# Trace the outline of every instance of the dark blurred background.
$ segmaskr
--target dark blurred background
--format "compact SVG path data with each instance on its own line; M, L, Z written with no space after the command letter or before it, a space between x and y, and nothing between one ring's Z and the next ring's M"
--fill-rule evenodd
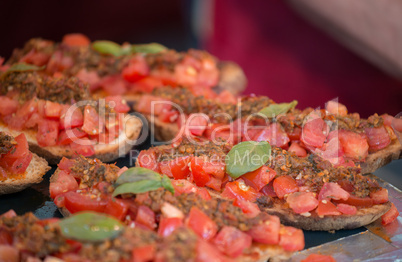
M327 101L338 97L340 102L346 104L350 111L359 112L365 117L375 112L382 114L386 112L395 115L402 110L402 86L401 82L386 74L350 51L296 14L284 1L270 0L243 1L239 0L195 0L191 1L179 0L124 1L120 0L110 1L57 1L46 0L42 1L3 1L1 7L0 23L2 27L2 36L0 42L0 56L9 57L14 47L22 47L27 40L33 37L39 37L59 41L65 33L80 32L86 34L92 40L107 39L122 43L126 41L133 43L159 42L171 48L185 50L192 47L206 49L219 58L225 60L233 60L242 66L249 80L249 85L246 94L253 93L270 96L274 100L281 102L297 99L300 107L323 107Z

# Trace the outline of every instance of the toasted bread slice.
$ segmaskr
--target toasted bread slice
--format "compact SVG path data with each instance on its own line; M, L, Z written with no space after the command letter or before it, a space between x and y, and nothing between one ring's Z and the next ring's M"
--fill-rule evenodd
M264 211L270 214L278 216L283 223L292 226L306 230L319 231L327 231L345 229L352 229L367 225L375 221L388 211L391 207L391 202L387 202L387 203L359 209L355 215L348 215L328 216L320 217L313 211L309 217L294 213L289 207L284 207L283 205L277 204L270 208L263 208Z
M383 149L373 153L369 153L365 161L360 164L362 169L360 173L366 174L375 172L376 170L389 163L402 157L402 146L398 139L394 139L389 146ZM170 141L176 137L179 132L179 129L176 123L165 123L156 118L152 119L149 115L146 117L149 123L155 137L159 141Z
M126 122L125 134L123 133L117 138L109 144L98 144L94 146L95 152L94 156L104 162L110 162L128 153L134 144L130 143L130 142L138 138L142 128L142 121L138 118L131 118ZM21 131L25 134L31 151L43 157L51 164L58 164L62 157L71 157L76 153L69 148L64 146L56 146L42 147L38 145L36 137L37 132L33 129ZM1 121L0 123L0 131L4 131L14 136L16 136L22 132L11 129Z
M22 179L8 179L0 183L0 195L13 193L21 191L27 188L33 184L40 183L42 180L42 178L50 168L46 160L42 158L35 154L33 154L32 159L28 167L25 172L25 177Z
M304 216L296 213L279 199L277 199L271 207L267 207L261 208L261 211L267 212L269 214L278 216L283 224L299 228L304 230L319 231L327 231L345 229L352 229L367 225L375 221L388 211L391 207L391 202L386 202L386 203L358 209L356 215L347 215L327 216L319 217L315 212L311 212L309 216ZM221 194L211 189L207 189L212 197L222 198Z
M293 253L284 250L281 246L277 245L267 245L254 242L250 248L242 255L235 260L241 262L256 262L277 261L286 261L290 258ZM72 215L69 210L64 207L58 207L59 210L63 217L68 217Z

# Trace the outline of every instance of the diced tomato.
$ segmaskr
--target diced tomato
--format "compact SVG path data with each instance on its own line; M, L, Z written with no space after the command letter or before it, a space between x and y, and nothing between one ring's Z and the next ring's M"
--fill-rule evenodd
M129 207L127 201L120 199L114 198L110 198L105 208L104 213L108 214L120 220L124 220L125 216L126 217Z
M44 147L49 146L53 146L57 144L58 138L58 130L59 124L57 121L44 119L39 123L38 128L38 132L36 137L39 145Z
M368 197L362 197L364 198L354 196L353 194L350 194L349 198L346 200L334 200L335 203L342 203L360 207L368 207L372 206L374 202L373 199L372 199Z
M301 229L297 229L293 227L285 226L281 228L280 233L280 238L279 245L283 247L285 251L291 251L289 252L299 251L303 249L304 249L305 244L303 231Z
M274 179L276 175L276 172L272 169L264 165L263 166L254 171L250 172L247 173L241 176L241 177L247 185L251 186L258 191L259 191L270 182L270 181Z
M126 82L119 76L121 75L106 75L108 76L103 77L99 83L99 86L102 87L105 92L109 95L114 95L112 96L119 95L123 95L127 90Z
M161 237L166 237L168 236L179 227L183 226L183 220L182 218L174 217L162 217L160 221L158 231L158 235L163 236Z
M155 245L151 244L150 244L134 248L132 251L132 260L129 262L143 262L154 261L154 259L156 255L156 249Z
M71 213L75 213L81 211L88 211L103 212L108 202L108 200L102 197L99 197L95 195L93 195L89 193L81 194L76 192L70 191L65 194L65 206Z
M25 123L25 127L28 128L33 128L37 126L43 119L43 117L37 113L33 113L28 119Z
M278 217L276 216L272 216L266 215L265 219L264 217L264 222L253 226L247 233L251 236L254 241L265 244L278 244L279 242L280 221Z
M237 98L229 91L225 89L216 97L216 101L221 102L219 103L230 104L236 104L237 102Z
M29 116L20 116L16 114L11 114L3 117L3 121L7 124L9 128L20 131L21 130L23 129L26 121L27 121L28 117ZM18 111L17 112L18 114Z
M29 148L27 140L25 134L21 133L21 134L15 137L14 139L17 144L16 144L14 149L7 153L8 154L3 155L3 157L6 156L6 157L14 159L19 158L25 156L29 153Z
M341 215L341 213L337 208L330 200L331 199L326 199L328 200L323 200L319 201L318 206L316 210L316 212L318 216L337 215Z
M272 181L267 185L265 186L259 191L263 194L270 197L277 197L277 196L274 189L273 185L273 181Z
M55 102L47 101L46 100L45 107L45 116L49 118L59 118L62 110L63 108L61 104Z
M280 124L276 123L273 123L266 128L260 131L254 136L252 138L253 141L268 141L271 145L279 147L283 147L287 146L290 140L286 133L282 128Z
M369 148L372 151L377 151L386 147L391 143L391 140L389 135L385 127L383 126L379 126L381 127L377 127L365 128L365 133L367 137Z
M300 261L303 262L336 262L336 261L333 257L329 255L315 254L310 254L308 257Z
M135 222L140 224L144 226L149 229L153 230L157 227L156 226L155 214L149 207L142 205L138 208L136 218L135 217Z
M138 156L137 160L140 166L146 168L150 169L156 172L161 173L160 167L159 167L155 152L152 150L142 150Z
M190 133L191 134L197 136L201 136L204 132L208 125L208 117L204 114L199 114L191 114L188 119L186 123L186 127Z
M13 113L17 112L18 107L19 105L18 101L10 98L6 96L0 96L0 114L2 114L4 116L9 115Z
M290 141L300 141L302 130L302 129L298 127L294 127L293 131L287 132L288 138L289 136Z
M339 130L339 139L342 145L343 149L344 152L346 156L357 160L364 160L366 157L368 153L369 146L366 139L362 135L355 133L351 131L341 130Z
M260 209L257 204L252 202L240 199L235 199L235 202L234 200L233 205L238 207L242 209L243 213L247 214L251 218L256 216L261 212Z
M203 188L198 188L197 192L195 193L198 195L203 199L206 200L210 200L212 198L210 194L207 189Z
M157 116L166 110L168 111L172 109L172 105L171 102L165 100L159 97L157 97L149 95L143 95L141 99L135 105L135 110L142 113L149 114L153 114Z
M32 157L32 153L28 152L27 154L18 158L11 158L7 156L3 156L2 158L1 165L13 174L21 174L25 172L29 165L31 161Z
M193 157L191 161L191 174L194 181L197 186L202 187L206 185L206 184L210 179L210 174L206 173L203 166L204 166L204 161L202 157Z
M65 129L82 126L84 122L84 118L81 109L80 109L76 107L72 106L70 107L64 107L61 112L60 115L60 125L61 129Z
M184 157L179 157L171 160L169 161L163 161L159 164L162 174L164 174L175 179L187 179L187 177L191 174L190 169L188 165L191 161L191 157L189 156L182 156Z
M89 140L89 139L85 137L78 140L74 141L70 143L70 147L72 151L73 152L79 155L82 155L86 157L92 156L95 154L95 150L93 144L94 141Z
M296 192L289 194L289 195L286 200L286 201L295 213L303 213L308 212L315 209L319 204L317 199L313 193L311 192Z
M381 188L381 189L375 192L370 192L370 198L374 199L373 200L373 204L381 204L387 202L388 202L388 190L384 188Z
M262 195L260 193L253 188L249 186L246 185L243 180L240 179L235 181L227 183L222 193L222 196L227 198L245 200L253 202Z
M402 119L400 118L396 118L387 114L383 114L382 117L384 120L384 125L392 127L393 129L397 131L402 132Z
M217 191L221 191L222 184L222 180L218 179L214 177L210 177L210 179L205 185L205 186L215 190Z
M319 201L327 199L329 199L340 200L338 199L346 200L349 198L350 194L346 191L340 187L341 186L336 183L330 182L326 182L322 187L319 193L318 198Z
M184 214L180 209L173 205L167 202L162 203L161 212L163 216L163 217L168 218L178 218L182 219L184 218Z
M357 208L354 206L346 204L340 203L337 205L337 209L342 213L348 215L355 215L357 212Z
M391 203L392 205L389 211L388 211L381 217L381 221L382 225L386 225L389 224L395 220L396 220L399 215L399 213L397 209L393 203Z
M0 261L7 262L18 262L20 261L20 257L19 250L15 247L8 245L0 245Z
M225 256L213 245L206 241L200 240L197 243L196 252L196 256L195 261L198 262L227 262L231 261Z
M273 182L273 187L276 194L280 199L284 198L285 195L296 192L298 191L298 187L296 182L292 177L288 175L283 175L285 176L280 176L276 178Z
M0 226L0 246L3 245L12 245L13 241L13 238L11 233L7 228L2 226L1 228Z
M59 135L58 142L59 145L66 145L71 143L71 142L76 140L80 138L87 137L88 135L87 133L83 131L79 128L74 128L70 130L62 130Z
M64 194L59 194L59 195L55 197L53 201L54 203L57 207L65 207L65 198Z
M78 189L78 184L75 178L67 173L66 171L60 170L58 173L53 176L49 188L51 198L54 199L59 195L70 191L74 191Z
M12 218L17 216L16 212L12 209L11 209L6 212L0 215L0 217L8 218Z
M173 123L178 120L179 115L178 111L172 110L164 110L159 114L158 119L165 123Z
M304 124L302 131L301 138L301 140L305 145L310 146L317 148L321 148L323 145L327 135L327 129L328 127L324 120L319 117L316 118L311 120Z
M65 157L63 157L59 163L58 166L58 168L67 172L68 174L71 170L71 168L74 164L75 163L74 160L69 159Z
M206 240L211 240L216 234L218 230L218 227L216 223L203 212L199 209L198 208L193 206L191 209L187 220L186 223L197 235Z
M216 245L222 252L231 257L236 257L240 256L243 252L243 250L249 248L252 243L252 237L236 228L231 226L224 226L219 232L212 242Z
M120 96L109 96L105 98L105 101L110 104L108 105L111 107L118 113L127 113L130 109L125 100Z
M341 186L341 188L350 193L354 191L354 187L352 183L348 180L341 180L336 183Z
M128 66L123 69L122 74L123 78L127 81L133 83L143 78L148 75L150 70L144 56L140 55L137 55L131 59L128 65Z
M148 76L141 79L140 79L134 83L129 87L131 92L146 93L151 93L156 87L163 86L163 82L160 79L153 77Z
M81 68L75 75L75 77L76 77L83 82L84 82L90 85L89 86L90 91L96 90L96 89L100 87L100 84L101 80L97 72L98 71L93 70L89 71L85 68Z
M306 149L305 149L301 146L300 145L300 144L296 142L292 142L290 147L288 149L289 152L293 152L296 156L301 157L306 157L307 155Z
M326 103L326 110L330 113L337 116L346 116L348 112L346 106L338 102L334 101L330 101Z
M186 180L182 179L178 180L173 180L171 181L175 189L175 196L177 196L184 193L184 194L195 193L200 189L202 189L203 188L199 188L199 189L190 182Z
M62 43L68 46L89 46L90 42L89 38L86 36L80 33L70 33L72 34L68 34L64 35L63 40L62 38Z
M104 132L105 124L103 119L101 119L96 110L96 109L89 105L86 105L84 111L84 124L83 122L82 130L84 131L90 135L97 135Z
M45 65L48 61L51 55L40 52L34 49L32 49L20 59L19 62L24 62L28 64L32 64L37 66L41 66Z

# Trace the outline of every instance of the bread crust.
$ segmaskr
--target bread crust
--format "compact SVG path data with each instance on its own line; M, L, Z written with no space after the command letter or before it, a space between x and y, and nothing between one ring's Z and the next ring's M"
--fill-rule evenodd
M383 149L373 153L370 153L367 157L364 163L361 163L362 171L363 174L372 173L374 172L381 167L384 166L394 160L396 160L402 157L402 146L399 141L398 139L394 139L389 146Z
M43 177L50 168L46 160L33 153L32 159L26 171L24 179L19 179L15 180L11 179L5 180L4 182L0 182L0 195L13 193L21 191L29 187L34 184L40 183L42 181Z
M129 139L124 139L124 134L117 138L115 143L105 144L98 144L94 146L95 151L95 155L91 157L100 159L103 162L110 162L128 153L133 145L128 141L137 139L139 137L142 127L142 123L140 119L136 118L131 118L126 124L126 132L125 136ZM50 164L54 165L59 163L62 157L72 157L75 153L75 152L63 146L42 147L38 145L36 137L36 131L32 129L20 131L18 131L8 128L8 126L2 122L0 122L0 131L4 131L14 136L18 136L21 132L26 135L28 142L31 151L46 159Z
M345 214L334 216L327 216L319 217L315 212L311 212L309 217L295 213L292 209L288 207L285 201L277 199L274 203L272 207L263 208L260 210L266 212L269 214L278 216L283 224L299 228L304 230L319 231L327 231L345 229L352 229L367 225L375 221L388 211L391 207L391 202L386 202L386 203L363 208L358 208L356 215L345 215ZM221 194L211 189L207 189L212 197L222 198Z

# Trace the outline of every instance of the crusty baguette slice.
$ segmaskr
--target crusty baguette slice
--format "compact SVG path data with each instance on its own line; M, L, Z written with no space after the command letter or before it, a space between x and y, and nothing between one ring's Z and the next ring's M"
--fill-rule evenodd
M138 138L142 128L142 121L138 118L131 118L126 122L125 135L123 132L114 142L107 144L98 144L94 146L95 154L93 157L99 158L102 162L110 162L128 153L133 145L127 140L134 140ZM36 130L24 130L23 133L25 134L31 151L43 157L51 164L58 164L63 156L66 157L70 157L76 153L64 146L58 146L42 147L38 145L36 137ZM3 122L0 122L0 131L4 131L14 136L16 136L22 132L8 128Z
M387 147L374 153L370 153L367 157L365 161L361 163L361 173L364 174L373 173L378 169L394 160L402 158L402 146L398 139L394 139L391 144ZM151 130L158 141L170 141L176 137L179 131L179 129L176 123L165 123L157 118L152 119L148 114L146 117L149 123Z
M33 184L40 183L42 180L42 178L50 168L46 160L33 153L32 159L25 173L25 177L22 179L8 179L0 183L0 195L13 193L21 191L27 188Z
M360 208L355 215L344 215L319 217L315 212L311 212L311 215L307 217L296 213L290 208L278 199L272 207L260 209L272 215L278 216L283 224L299 228L304 230L319 231L327 231L345 229L352 229L367 225L375 221L388 211L391 207L391 202L383 203L385 204L373 205L372 207ZM208 189L212 197L223 198L220 194L212 189Z
M246 251L248 253L241 256L236 259L236 261L241 262L256 262L277 261L286 261L290 258L293 253L283 250L283 248L278 245L266 245L257 243L253 243L250 249ZM72 214L64 207L58 207L60 212L64 217L68 217Z

